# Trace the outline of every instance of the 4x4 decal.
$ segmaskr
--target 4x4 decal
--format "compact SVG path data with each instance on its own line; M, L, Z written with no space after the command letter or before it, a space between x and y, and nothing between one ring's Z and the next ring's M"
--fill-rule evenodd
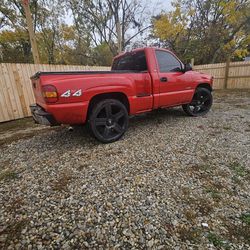
M80 89L81 90L77 90L72 96L78 97L82 95L82 90Z
M71 90L68 90L61 95L61 97L66 97L67 98L71 96L78 97L82 95L82 90L80 89L78 90L73 93L71 93Z

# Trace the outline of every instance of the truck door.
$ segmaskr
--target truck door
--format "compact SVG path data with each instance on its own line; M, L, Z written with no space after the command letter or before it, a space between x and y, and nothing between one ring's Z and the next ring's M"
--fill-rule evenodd
M184 66L171 52L160 50L155 50L158 65L159 85L159 107L165 107L174 106L182 104L191 102L194 91L192 88L192 79L190 74L185 74L182 70Z

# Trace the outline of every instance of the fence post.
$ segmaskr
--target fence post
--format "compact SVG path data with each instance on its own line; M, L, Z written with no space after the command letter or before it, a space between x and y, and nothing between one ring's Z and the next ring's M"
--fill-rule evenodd
M230 57L228 57L226 62L225 71L225 75L224 84L223 88L226 89L227 89L228 85L229 72L230 64Z

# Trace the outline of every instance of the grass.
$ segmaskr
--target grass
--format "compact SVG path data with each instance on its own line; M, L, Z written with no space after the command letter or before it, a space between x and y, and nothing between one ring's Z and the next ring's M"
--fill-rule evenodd
M194 165L190 168L195 171L199 171L204 172L209 171L213 168L210 166L205 164L203 165Z
M65 172L61 174L60 174L57 180L55 180L52 184L52 189L55 191L68 191L68 186L70 183L71 178L72 180L72 176L69 172Z
M10 180L16 179L18 178L18 174L15 172L11 170L7 170L0 173L0 181L5 180L9 181Z
M203 165L193 165L187 168L187 172L190 176L191 175L199 176L200 179L210 179L211 177L211 172L213 172L214 171L213 166L210 166L205 164Z
M17 120L0 123L0 147L1 147L14 141L16 141L22 139L26 139L32 137L38 133L47 133L48 130L55 130L61 128L59 127L52 127L50 128L46 127L42 127L39 125L34 123L33 118L22 118L24 119L19 119Z
M240 185L242 185L242 181L241 181L242 179L249 180L250 180L250 170L247 169L242 165L238 162L234 162L230 164L229 167L233 173L232 180L235 184Z
M220 192L219 194L218 190L209 188L210 189L206 189L205 191L210 194L213 199L213 200L217 201L217 202L221 200L221 197L222 199Z
M9 245L10 241L17 239L19 239L21 235L22 230L26 227L29 221L27 220L29 219L24 219L20 220L16 220L14 221L5 228L4 230L0 231L0 238L5 237L3 244L3 249L7 249L8 245Z
M214 233L210 232L209 233L207 237L210 243L211 243L217 248L219 248L230 249L229 245L226 243L225 242L222 238Z
M226 228L225 234L224 236L228 241L236 243L241 243L250 244L250 236L249 238L250 232L250 212L245 212L240 215L240 217L235 217L234 219L230 218L230 220L226 219L228 220L223 219L223 223L225 228ZM236 220L237 222L239 218L242 223L236 223ZM211 237L211 241L212 239L213 241L214 237ZM215 244L217 243L216 239L215 237ZM217 239L221 240L218 236ZM225 248L224 244L223 247Z
M250 213L244 213L246 214L242 214L240 217L240 219L241 221L249 226L250 226Z
M192 220L196 219L194 218L200 215L199 214L203 216L209 215L213 210L213 202L210 201L212 200L201 196L193 197L191 195L191 191L189 188L185 187L185 188L180 189L180 193L182 201L182 203L185 203L190 208L188 208L184 211L184 215L188 218L192 219Z
M205 165L194 165L188 168L188 171L198 176L199 179L202 183L202 188L204 185L205 189L205 192L210 194L210 196L213 200L217 202L221 201L222 197L220 192L218 191L224 189L224 184L218 181L214 181L212 178L216 173L217 177L219 175L218 170L215 172L216 169L208 164L203 164ZM201 212L206 214L207 213L212 210L209 204L205 199L201 198L201 203L205 204L203 209L199 203L199 199L197 200L193 199L192 201ZM222 174L225 175L224 171Z
M224 232L223 236L219 235L214 232L209 232L207 236L209 242L219 249L230 249L229 242L239 243L243 243L250 244L250 236L249 238L250 232L250 213L246 211L246 213L241 214L240 219L242 223L243 224L234 223L233 220L228 221L224 221L224 226L226 229L225 234Z
M7 131L19 131L17 130L33 127L37 127L38 125L34 123L33 119L31 118L22 118L24 119L20 119L12 121L4 122L0 124L0 133L5 133Z
M209 201L205 198L200 198L200 200L196 203L196 207L201 215L204 216L208 215L213 211L213 207Z
M247 225L241 224L236 225L232 223L227 223L226 226L228 233L227 232L227 237L230 238L231 241L242 242L240 243L244 242L248 244L250 244L250 236L249 238L250 232L250 227L248 223L245 224ZM242 216L244 217L241 217L242 222L245 221L249 222L249 217Z
M197 216L196 212L191 209L186 209L184 212L184 214L188 221L192 222L196 222L195 221L197 217Z
M249 109L249 105L245 104L235 104L234 106L241 109L245 109L248 110Z
M219 129L220 130L221 128L225 130L232 130L232 127L231 126L225 125L222 127L219 125L213 126L215 125L209 127L216 130ZM221 131L214 131L216 133L217 132L221 133Z
M240 177L238 177L234 175L233 177L232 175L232 181L236 184L240 186L242 185L242 181L238 178Z
M249 175L250 175L250 173L247 169L246 171L246 168L239 163L238 162L234 162L230 164L229 167L234 173L237 177L245 177Z
M233 128L229 126L223 126L223 129L226 130L231 130Z
M200 215L205 216L209 215L213 210L213 204L210 203L212 202L207 199L202 197L192 198L187 198L186 196L185 203L187 204L192 208L195 213L199 213Z
M176 232L179 234L179 238L183 241L189 241L193 243L198 243L200 239L202 234L202 230L200 228L190 227L180 225L176 228Z

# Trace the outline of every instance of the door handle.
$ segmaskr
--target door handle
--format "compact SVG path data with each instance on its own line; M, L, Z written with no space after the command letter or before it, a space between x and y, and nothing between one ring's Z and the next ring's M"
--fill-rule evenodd
M159 81L163 82L167 82L168 81L167 77L163 77L159 79L161 80Z

